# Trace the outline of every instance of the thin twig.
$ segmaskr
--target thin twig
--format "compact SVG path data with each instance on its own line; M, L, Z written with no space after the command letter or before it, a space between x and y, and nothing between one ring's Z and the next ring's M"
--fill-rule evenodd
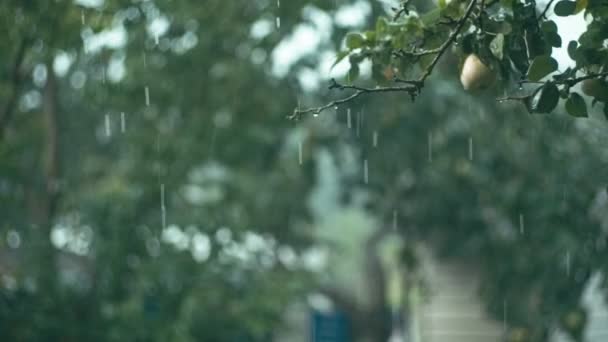
M561 80L550 81L554 84L559 85L563 85L567 87L571 87L583 81L590 79L608 77L608 72L601 73L594 73L574 78L570 78ZM536 87L532 93L528 95L516 96L508 96L495 99L499 102L510 101L524 101L534 94L542 87L546 84L546 82L532 81L524 80L517 83L524 84L541 84L540 86Z
M325 110L351 101L364 94L371 93L394 92L408 92L412 96L416 96L419 88L416 86L393 86L387 87L367 88L349 85L344 85L337 83L333 78L329 87L329 89L352 90L356 90L354 93L347 97L333 101L322 106L318 107L303 109L295 108L292 115L288 116L289 119L297 119L300 115L309 113L318 114Z
M409 56L416 57L421 57L429 55L433 55L439 53L441 50L441 48L438 48L429 50L413 51L406 51L402 49L396 52L397 55L401 57Z
M570 87L573 86L578 83L589 79L597 78L601 78L608 77L608 72L603 72L601 73L594 73L572 79L566 79L561 81L557 81L554 83L563 84L564 84Z
M325 110L351 101L364 94L386 92L396 92L401 91L408 92L412 98L418 95L426 80L431 74L433 70L445 52L456 39L472 13L475 6L479 0L471 0L463 16L456 22L456 26L454 30L439 48L431 50L423 51L413 54L431 55L435 55L434 59L430 63L419 78L415 80L409 80L395 79L395 82L409 84L409 86L395 86L371 88L364 88L360 87L343 85L339 84L332 78L329 89L335 89L346 90L344 89L357 90L347 97L333 101L322 106L304 109L295 108L293 114L287 117L291 119L295 119L304 114L310 113L319 114Z
M537 18L537 20L544 19L542 18L547 19L546 14L549 9L554 1L555 0L550 0L547 4L543 11L541 13Z
M440 50L435 57L431 63L426 69L425 73L418 80L423 84L426 79L432 72L434 68L449 46L456 40L457 36L460 32L464 26L467 20L470 16L478 0L472 0L469 4L463 17L459 20L457 25L455 29L445 42L441 45Z
M578 77L574 78L567 78L560 80L553 80L552 83L559 85L566 85L571 87L585 80L590 79L597 78L608 77L608 72L604 72L600 73L593 73ZM544 84L547 82L541 81L521 80L516 83L521 84Z
M395 9L395 13L393 17L393 21L395 21L402 15L408 15L409 13L409 11L407 7L409 4L410 0L405 0L400 4L400 8L393 8L394 11Z
M507 96L499 98L496 99L497 102L514 101L524 101L531 97L533 95L524 95L522 96Z

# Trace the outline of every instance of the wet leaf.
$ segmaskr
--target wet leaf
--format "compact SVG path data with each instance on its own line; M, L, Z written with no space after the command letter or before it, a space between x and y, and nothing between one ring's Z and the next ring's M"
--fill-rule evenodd
M562 43L562 39L557 30L557 25L552 21L546 21L542 23L541 28L548 43L553 47L561 47Z
M362 34L356 33L348 33L346 37L346 46L351 50L359 48L363 46L365 41L365 39Z
M573 41L575 40L571 41L570 41L568 45L567 50L569 56L572 60L576 60L576 52L578 45L577 41Z
M565 104L566 111L571 115L577 117L586 117L588 116L586 104L582 96L575 92L572 92L569 97Z
M574 14L576 10L577 4L577 2L565 0L559 2L555 5L554 10L555 14L559 16L568 16Z
M548 113L552 111L557 105L559 101L559 90L556 85L552 82L547 82L545 85L537 89L535 93L526 101L526 106L529 112L534 113Z
M342 51L337 54L335 62L332 65L330 69L330 70L332 69L346 57L348 56L350 52L348 51Z
M543 55L535 58L528 70L527 78L532 81L538 81L552 72L558 69L558 65L557 61L548 55Z

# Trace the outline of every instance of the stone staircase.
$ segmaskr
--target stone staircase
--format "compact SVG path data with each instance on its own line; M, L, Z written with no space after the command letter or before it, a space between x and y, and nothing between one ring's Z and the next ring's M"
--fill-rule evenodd
M429 287L429 292L421 303L418 310L419 341L412 342L498 342L502 341L504 329L504 323L491 320L484 311L481 301L477 296L478 282L478 277L475 273L475 265L466 265L455 262L443 260L439 262L429 253L422 252L421 257L424 277Z

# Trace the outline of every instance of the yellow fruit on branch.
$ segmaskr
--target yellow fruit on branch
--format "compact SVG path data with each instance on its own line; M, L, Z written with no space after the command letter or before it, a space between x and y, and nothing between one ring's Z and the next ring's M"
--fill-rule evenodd
M462 67L460 76L460 80L465 90L470 91L474 91L486 89L492 86L496 80L496 76L493 70L483 63L478 56L474 54L469 54L466 58Z

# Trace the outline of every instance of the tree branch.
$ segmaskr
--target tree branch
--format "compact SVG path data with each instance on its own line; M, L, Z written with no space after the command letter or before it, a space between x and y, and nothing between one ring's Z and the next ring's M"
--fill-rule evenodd
M289 119L297 119L300 115L309 113L318 114L332 107L349 102L364 94L386 92L396 92L401 91L408 92L413 98L418 95L428 77L432 74L433 70L447 49L452 45L470 17L475 7L479 0L471 0L466 8L465 13L460 19L456 21L456 26L449 36L440 47L436 49L412 53L416 56L435 55L434 59L430 63L419 78L414 80L407 80L395 79L395 82L409 84L409 86L396 86L369 88L341 85L332 78L329 89L336 89L345 90L345 89L356 90L353 94L341 99L335 100L322 106L304 109L295 108L293 114L288 116Z
M537 18L537 20L544 19L542 18L547 19L546 14L549 9L554 1L555 0L550 0L547 4L544 9L541 13Z
M394 8L392 9L396 12L395 13L393 17L393 20L397 20L401 15L408 15L409 13L408 7L409 5L410 0L403 0L401 3L399 8Z
M402 49L394 53L398 56L401 57L409 56L416 57L422 57L424 56L438 54L441 50L441 48L436 48L436 49L417 51L406 51Z
M463 17L459 20L455 29L445 42L441 46L436 56L429 66L427 67L425 73L418 80L423 83L426 79L432 72L435 66L443 55L449 46L454 42L470 16L478 0L472 0L469 4Z
M387 87L367 88L349 85L343 85L337 82L332 77L329 89L350 90L355 90L355 92L347 97L333 101L322 106L304 109L295 108L292 115L288 116L289 119L296 119L303 114L312 113L315 115L319 114L325 110L351 101L364 94L372 93L391 92L400 92L402 91L410 93L411 97L417 95L419 87L413 85L407 86L393 86Z
M561 80L557 80L551 81L557 85L563 85L569 88L572 87L581 82L595 78L599 78L608 77L608 72L602 72L600 73L594 73L581 76L573 78L568 78ZM532 94L527 95L515 96L507 96L498 98L495 100L499 102L510 101L524 101L535 93L540 87L544 86L546 82L536 81L532 81L525 80L517 82L520 84L541 84L535 88Z
M561 80L557 80L551 81L557 85L563 85L567 87L571 87L579 83L589 79L600 78L608 77L608 72L604 72L600 73L593 73L573 78L569 78ZM532 94L519 96L508 96L495 99L499 102L510 101L523 101L527 99L546 83L547 82L535 81L524 80L519 82L521 84L541 84L535 88Z
M594 73L579 77L571 79L566 79L561 81L557 81L554 83L560 84L564 84L570 87L574 86L575 85L580 82L587 80L587 79L600 78L608 77L608 72L603 72L601 73Z

